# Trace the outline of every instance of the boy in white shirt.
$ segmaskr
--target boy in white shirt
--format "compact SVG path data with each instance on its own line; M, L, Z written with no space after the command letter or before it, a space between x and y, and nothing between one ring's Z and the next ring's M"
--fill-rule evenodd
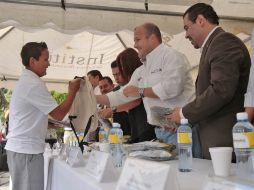
M39 77L46 75L46 71L49 65L49 52L46 43L29 42L23 46L21 53L22 62L25 67L19 80L13 92L10 103L9 132L7 136L8 140L6 146L7 154L7 158L10 174L12 181L13 190L43 190L44 180L44 160L43 155L48 122L48 114L57 120L62 120L69 110L75 97L80 85L80 79L76 80L69 83L69 92L64 102L58 105L48 91L46 85Z

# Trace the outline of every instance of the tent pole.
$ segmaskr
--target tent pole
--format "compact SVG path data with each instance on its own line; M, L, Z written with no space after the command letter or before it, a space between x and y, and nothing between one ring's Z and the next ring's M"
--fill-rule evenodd
M116 33L116 35L119 40L126 50L128 48L125 43L124 43L122 39L118 33Z
M11 28L7 30L9 31L7 31L3 34L0 36L0 40L3 38L10 32L14 29L13 25L12 27L9 27Z

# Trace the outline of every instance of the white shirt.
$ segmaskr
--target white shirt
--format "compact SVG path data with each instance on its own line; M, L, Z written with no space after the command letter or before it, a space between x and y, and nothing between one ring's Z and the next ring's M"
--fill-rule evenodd
M11 98L10 107L9 133L7 136L8 140L5 149L15 152L29 154L38 154L44 152L45 143L45 139L47 131L48 121L48 113L49 113L58 106L56 102L48 91L45 84L36 74L29 70L25 69L22 74L14 90Z
M152 98L144 97L143 100L147 115L148 122L151 124L156 124L152 121L150 107L157 106L171 108L173 109L177 106L182 106L186 104L194 99L194 87L190 73L191 68L189 63L185 56L179 52L163 44L161 44L146 56L146 62L141 66L135 70L132 76L130 82L126 86L132 85L141 88L152 87L153 92L160 98ZM132 100L137 98L125 97L122 92L124 87L117 91L107 94L111 106L115 106Z
M244 107L254 107L254 68L253 63L254 65L254 29L252 33L252 37L251 44L252 48L251 63L252 61L250 72L248 86L247 91L245 95L245 98Z

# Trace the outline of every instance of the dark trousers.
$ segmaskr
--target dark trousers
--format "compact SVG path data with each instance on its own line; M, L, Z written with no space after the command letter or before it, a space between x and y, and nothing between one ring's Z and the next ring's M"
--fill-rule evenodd
M192 148L193 158L200 158L202 159L203 157L201 143L198 129L198 125L195 125L192 129L192 137L193 143Z

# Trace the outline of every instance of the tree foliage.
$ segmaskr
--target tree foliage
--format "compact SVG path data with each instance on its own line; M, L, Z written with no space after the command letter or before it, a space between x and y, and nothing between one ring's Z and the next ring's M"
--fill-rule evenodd
M12 92L12 91L5 88L1 88L0 91L0 120L1 124L3 122L5 122L5 113L9 108L9 104Z
M54 90L53 90L50 92L51 94L54 98L58 104L62 103L65 99L67 95L67 93L61 93Z

